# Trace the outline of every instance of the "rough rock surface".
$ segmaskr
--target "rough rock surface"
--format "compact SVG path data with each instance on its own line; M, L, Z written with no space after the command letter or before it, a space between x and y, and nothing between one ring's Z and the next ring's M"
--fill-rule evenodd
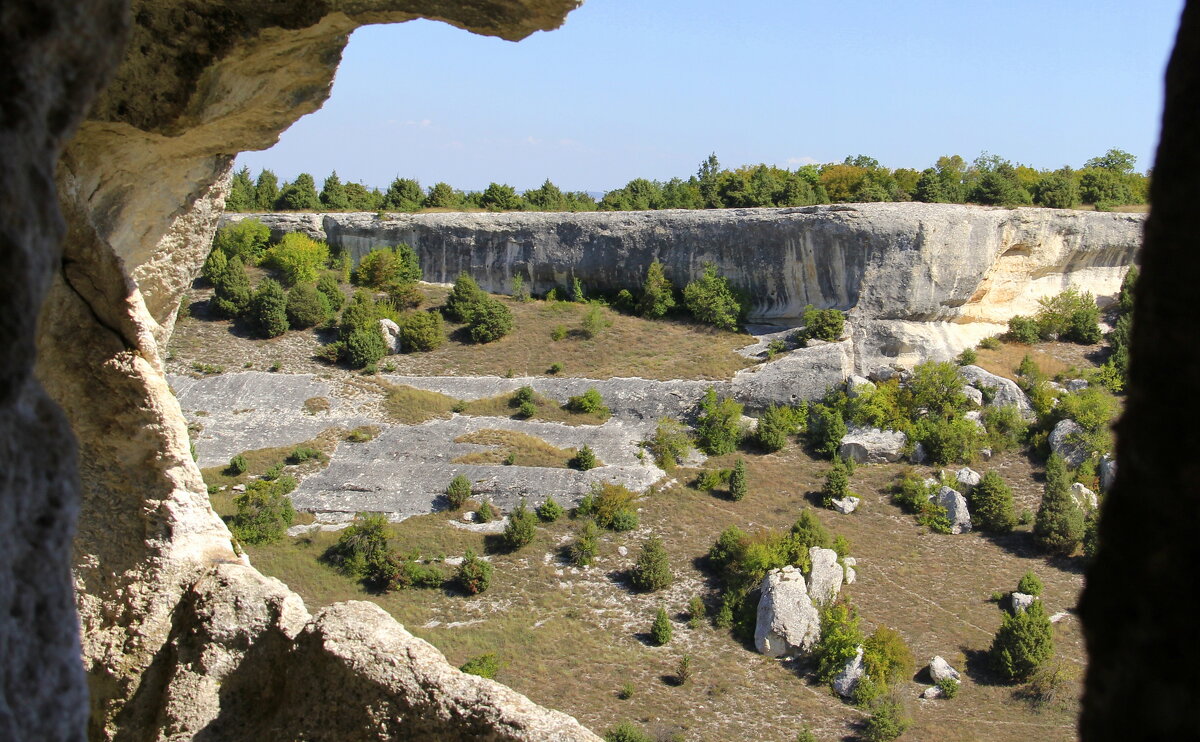
M865 671L863 658L864 648L860 644L856 649L856 654L846 662L843 668L833 679L831 686L835 693L844 698L850 698L854 692Z
M81 735L86 715L75 630L82 627L83 666L89 677L92 737L170 738L191 738L216 720L232 726L262 712L228 694L231 685L203 680L174 648L188 630L197 667L228 678L250 672L236 650L247 635L213 629L210 614L193 608L200 586L211 586L204 603L244 609L259 596L254 579L213 581L223 566L240 564L223 523L212 512L196 465L189 455L185 419L164 378L160 355L182 293L198 271L222 207L233 154L273 144L279 132L324 101L348 33L363 23L397 22L427 14L472 30L513 39L557 26L576 0L503 0L483 5L422 0L403 6L372 0L334 9L328 3L243 7L221 2L165 2L86 2L52 7L24 4L5 12L5 68L22 77L20 107L37 136L14 141L13 117L0 127L6 159L3 188L5 255L23 310L5 306L11 326L29 328L19 344L6 344L5 389L21 390L20 407L3 415L39 453L6 457L39 467L35 487L21 468L4 470L30 504L30 491L47 493L41 505L5 514L4 523L43 523L60 535L61 543L39 536L38 551L53 548L55 557L6 555L23 585L30 579L44 587L29 591L26 635L43 637L37 657L4 638L6 666L19 668L21 701L0 704L39 716L35 726L4 738L70 739ZM75 496L73 453L58 414L29 379L36 326L38 377L64 411L78 443L82 500L72 573L67 571ZM455 727L480 699L456 699L446 693L447 714L426 716L418 704L398 710L444 721L438 738L489 738L475 726ZM378 720L347 703L344 727L328 734L342 739L369 733ZM71 605L73 576L78 616L60 621L50 615ZM265 620L281 622L264 634L286 638L285 612ZM98 99L92 95L123 53L114 78ZM54 249L61 230L56 204L67 224L61 255ZM576 724L563 738L596 739ZM47 286L42 323L31 318ZM86 109L89 117L59 153ZM189 615L201 616L193 626L179 623ZM45 683L30 682L34 666ZM57 431L43 441L36 431Z
M936 492L930 495L930 499L940 506L946 509L948 518L951 524L951 533L958 534L969 532L972 527L971 520L966 500L961 493L947 486L943 486Z
M961 486L964 493L968 492L982 481L982 477L979 473L968 467L964 467L955 473L956 480Z
M1010 593L1011 606L1014 613L1023 611L1029 607L1037 598L1036 596L1017 592Z
M857 573L856 568L858 563L855 557L847 556L843 558L843 563L845 566L845 584L854 584L857 580Z
M853 398L860 396L865 393L876 390L875 384L865 377L857 375L851 375L846 381L845 386L845 390L848 397Z
M1071 487L1071 494L1078 507L1082 509L1085 513L1098 507L1098 499L1096 494L1091 489L1078 482L1074 482Z
M781 569L771 570L761 583L761 595L758 607L755 635L755 646L760 653L773 657L789 656L808 652L820 638L820 624L818 612L809 596L804 576L800 570L790 565Z
M835 511L842 514L849 514L854 512L859 506L861 499L852 495L841 499L832 499L830 504Z
M1013 405L1027 418L1032 418L1032 407L1027 397L1017 384L1011 380L991 373L977 366L968 365L960 368L959 373L967 383L981 390L986 387L995 390L990 406L999 407Z
M1058 422L1049 435L1048 440L1052 452L1062 457L1069 468L1078 467L1086 458L1088 454L1086 446L1081 444L1079 439L1085 432L1082 426L1070 419L1065 419Z
M838 554L833 550L814 546L809 549L811 568L807 581L809 597L817 605L829 603L838 595L845 576L843 568L838 562Z
M934 683L940 682L950 679L957 681L961 680L960 673L948 663L945 659L940 656L935 656L930 661L928 665L928 671Z
M839 457L852 459L858 463L893 463L901 459L908 438L903 432L871 428L855 427L850 429L841 440L838 451Z
M385 345L389 354L399 354L403 351L400 335L400 329L396 323L390 319L384 318L379 320L379 327L385 341Z

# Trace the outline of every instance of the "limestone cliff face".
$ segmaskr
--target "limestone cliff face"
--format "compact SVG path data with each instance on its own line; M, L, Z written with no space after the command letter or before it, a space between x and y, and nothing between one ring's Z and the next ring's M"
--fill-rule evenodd
M578 0L379 0L264 4L229 0L50 3L5 7L0 43L13 84L0 91L0 141L9 159L0 181L1 232L7 348L0 366L3 467L0 647L5 646L0 692L0 739L82 739L87 696L91 698L87 734L94 739L597 739L571 718L541 708L494 682L461 675L436 652L380 612L348 605L310 618L298 596L260 575L234 552L227 529L211 509L198 468L189 453L185 421L163 374L159 348L169 336L179 298L202 263L223 205L230 163L235 152L269 146L283 129L324 102L347 35L358 25L428 17L512 40L559 25ZM344 703L322 728L306 728L302 721L324 695L340 695ZM301 704L269 720L262 711L274 701ZM30 377L36 344L38 382ZM320 667L321 677L291 671ZM80 530L70 544L75 512Z
M373 248L405 242L419 251L426 281L451 282L460 271L467 271L489 291L506 292L517 275L536 292L566 286L577 276L588 289L611 292L639 286L651 261L658 260L678 286L699 275L705 262L712 262L752 299L751 319L797 318L806 304L850 310L857 319L1004 323L1013 314L1034 312L1037 299L1072 285L1100 296L1114 294L1140 243L1144 215L1040 209L1007 209L945 204L871 203L776 209L581 213L421 214L287 214L255 215L278 232L303 231L349 251L357 259Z

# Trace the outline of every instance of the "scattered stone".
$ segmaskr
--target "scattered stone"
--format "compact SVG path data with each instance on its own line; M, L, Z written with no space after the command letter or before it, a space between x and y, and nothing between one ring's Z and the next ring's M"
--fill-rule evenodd
M937 486L940 486L940 479L932 477L927 477L922 482L922 484L926 489Z
M986 433L987 431L986 426L982 419L983 415L981 410L970 410L964 413L964 418L973 422L980 433Z
M1018 592L1014 592L1010 595L1012 608L1014 613L1018 612L1022 612L1031 605L1038 597L1031 595Z
M857 573L855 568L857 564L856 558L849 556L843 558L842 563L843 563L845 575L844 576L845 584L855 584L857 577Z
M948 679L952 679L959 682L961 679L960 673L948 663L945 659L940 656L934 656L929 663L928 667L930 675L934 683L941 682Z
M622 545L618 547L617 551L619 555L623 557L628 555L628 551L627 547Z
M742 415L740 419L740 428L746 436L754 433L757 431L759 420L753 417Z
M908 438L903 432L874 428L852 427L842 439L837 454L844 459L851 458L858 463L893 463L899 461Z
M472 523L476 522L478 516L476 511L467 511L461 514L461 518L462 522L468 523Z
M808 593L811 600L818 605L830 602L837 596L844 579L844 569L838 562L838 555L834 550L814 546L809 549L810 562L811 566L808 581Z
M941 698L943 696L943 692L941 688L937 686L929 686L921 693L920 698L930 700Z
M845 498L831 500L831 507L837 512L843 514L848 514L853 513L861 502L860 498L850 495Z
M947 516L951 524L951 534L957 534L971 532L972 525L966 500L960 492L948 486L942 486L935 494L931 495L931 499L947 511Z
M991 460L993 453L992 449L988 448L983 448L979 450L979 455L982 460L987 461Z
M1096 494L1090 489L1081 483L1076 482L1071 485L1071 494L1077 506L1086 512L1095 509L1098 505L1098 499Z
M1083 379L1072 379L1066 381L1064 386L1068 392L1077 392L1089 388L1089 382Z
M1052 452L1063 458L1069 468L1078 467L1088 456L1087 447L1082 443L1081 438L1085 432L1084 428L1071 419L1065 419L1057 423L1049 436L1048 441Z
M896 369L890 366L880 366L871 370L868 374L868 378L874 382L885 382L896 378L898 374Z
M389 354L397 354L401 353L402 349L398 325L390 319L386 318L381 318L379 322L380 329L384 337Z
M968 492L980 483L982 476L977 472L968 467L964 467L956 472L956 478L959 484L963 486L963 491Z
M232 492L244 493L246 490L246 484L237 484L232 487Z
M925 464L928 460L928 455L923 443L916 443L909 457L911 463L916 464Z
M855 398L872 391L876 389L876 385L866 378L856 375L850 375L845 382L846 397Z
M818 612L809 597L805 580L801 571L791 565L779 569L771 570L761 583L761 595L757 611L755 638L755 647L762 654L773 657L781 657L810 651L820 637L820 622Z
M1112 487L1117 471L1117 463L1111 454L1106 454L1100 459L1099 470L1100 488L1102 492L1107 493Z
M965 379L968 384L982 390L987 387L995 391L989 406L1000 407L1010 405L1015 406L1026 419L1032 419L1033 415L1032 406L1027 397L1017 384L1011 380L991 373L975 365L959 367L959 374Z
M457 567L461 565L465 557L455 556L453 557L446 557L443 561L445 565Z
M833 680L831 684L834 691L843 698L850 698L864 673L863 660L864 649L860 644L856 649L856 655L847 661L843 668Z
M1061 621L1070 617L1070 612L1066 611L1059 611L1052 615L1048 620L1052 623L1057 623Z
M984 397L982 391L970 385L964 386L963 391L969 402L978 407L982 407L984 403Z
M1043 382L1046 386L1048 388L1060 393L1064 393L1068 390L1063 385L1055 381L1048 380Z

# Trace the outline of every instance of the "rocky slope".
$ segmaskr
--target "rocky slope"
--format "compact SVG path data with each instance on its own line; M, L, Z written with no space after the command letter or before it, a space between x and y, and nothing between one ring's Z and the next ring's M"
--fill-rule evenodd
M947 204L873 203L778 209L582 213L302 214L230 215L230 221L254 215L278 233L301 231L350 252L356 260L374 248L407 242L420 254L425 280L446 283L465 270L489 291L507 293L518 275L535 293L568 286L578 277L587 290L610 292L638 287L650 262L657 259L677 286L697 277L709 261L750 297L752 321L784 321L798 317L806 304L847 310L855 324L852 366L860 370L881 362L913 363L928 357L945 358L999 330L1011 315L1036 311L1038 299L1072 286L1105 298L1115 293L1140 244L1144 215L1041 209L1007 209Z

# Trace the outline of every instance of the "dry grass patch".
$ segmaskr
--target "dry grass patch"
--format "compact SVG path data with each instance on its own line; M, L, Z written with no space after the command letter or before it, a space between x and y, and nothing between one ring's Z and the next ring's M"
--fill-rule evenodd
M382 429L379 425L366 425L364 426L359 426L347 433L345 440L349 442L356 443L368 442L378 436Z
M993 350L978 348L976 364L990 372L1015 381L1017 377L1016 370L1025 355L1029 355L1043 373L1052 378L1062 374L1070 375L1072 370L1097 367L1105 350L1103 345L1082 345L1058 342L1048 342L1031 345L1003 340L1000 348Z
M403 424L417 424L436 418L448 418L452 410L459 401L441 393L417 389L406 385L398 385L379 380L375 381L385 391L384 408L392 419Z
M514 395L504 394L467 402L463 405L462 414L483 417L507 417L515 419L533 419L563 423L569 425L601 425L611 416L592 413L572 412L556 401L535 392L534 401L536 412L529 418L523 418L519 413L519 406L514 400Z
M491 450L472 453L454 459L452 463L473 464L503 464L532 467L567 468L569 460L575 456L578 451L559 448L537 437L516 431L492 429L482 429L455 438L455 443L467 443L492 447ZM603 466L601 462L597 461L596 466Z
M306 400L303 404L303 409L305 413L313 415L323 412L328 412L331 408L331 403L329 399L325 397L314 397Z

